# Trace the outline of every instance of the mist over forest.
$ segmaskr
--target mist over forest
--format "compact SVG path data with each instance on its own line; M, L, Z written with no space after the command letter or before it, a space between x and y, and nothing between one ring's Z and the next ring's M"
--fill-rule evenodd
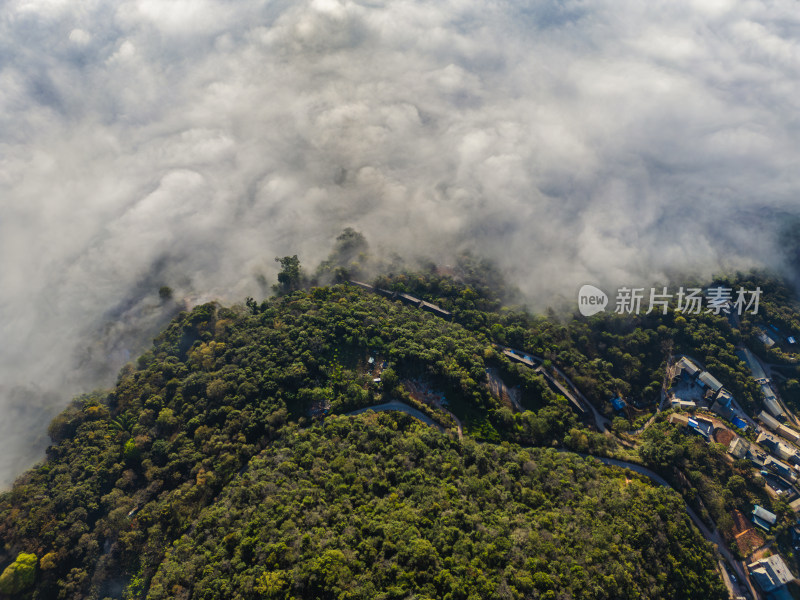
M378 2L336 1L123 0L119 1L11 0L0 9L0 405L0 486L42 455L48 421L77 393L112 384L118 368L141 352L164 321L180 307L211 299L230 302L268 295L278 269L273 257L296 254L311 267L327 255L337 234L349 225L362 232L375 252L447 263L464 250L492 260L534 308L570 299L584 282L612 286L660 282L725 270L767 267L793 277L799 182L800 23L795 2L661 1L481 2L477 0ZM157 293L166 284L174 291L170 299Z

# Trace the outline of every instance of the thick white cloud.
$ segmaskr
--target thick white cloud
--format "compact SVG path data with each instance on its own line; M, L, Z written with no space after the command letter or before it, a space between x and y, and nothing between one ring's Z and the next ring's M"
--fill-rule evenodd
M260 293L257 275L274 276L274 255L295 252L311 264L326 252L333 237L347 224L361 229L374 245L444 259L468 246L497 259L531 298L543 303L588 281L623 284L657 280L678 269L706 273L722 266L778 263L773 234L785 215L798 213L800 21L790 0L489 2L478 0L363 2L335 0L236 2L225 0L138 0L67 2L59 0L10 0L0 14L0 405L15 417L0 421L0 480L7 479L31 456L53 411L89 382L106 383L120 363L139 350L158 321L156 290L165 282L186 296L234 301Z

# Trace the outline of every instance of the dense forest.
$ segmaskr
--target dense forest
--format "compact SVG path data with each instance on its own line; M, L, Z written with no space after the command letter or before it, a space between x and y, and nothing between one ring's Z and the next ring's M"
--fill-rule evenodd
M507 304L513 296L487 263L465 256L449 273L432 266L370 280L384 290L413 293L452 312L450 320L341 281L366 275L364 239L351 230L340 237L333 255L312 275L305 274L296 257L283 257L275 297L231 307L209 303L177 315L142 356L122 370L114 389L78 397L51 425L47 460L23 475L0 499L0 594L10 598L641 598L720 598L725 596L709 546L689 523L679 494L563 450L618 456L645 463L668 477L709 522L724 521L728 512L755 500L771 506L745 468L721 460L721 449L684 437L661 417L636 446L595 430L537 371L508 360L502 346L521 348L564 370L598 409L612 415L607 401L614 393L655 403L669 355L682 351L701 358L744 403L755 403L753 384L733 350L742 333L722 317L677 315L572 317L536 316ZM429 428L402 414L335 416L389 401L405 403L439 426ZM486 381L491 370L516 397L496 393ZM434 390L441 403L420 400L419 388Z
M404 417L382 414L369 417L333 417L310 429L287 428L197 520L191 531L176 543L152 580L149 597L158 599L184 595L203 598L443 598L447 599L518 598L724 598L703 538L690 530L681 500L673 493L568 453L457 441Z

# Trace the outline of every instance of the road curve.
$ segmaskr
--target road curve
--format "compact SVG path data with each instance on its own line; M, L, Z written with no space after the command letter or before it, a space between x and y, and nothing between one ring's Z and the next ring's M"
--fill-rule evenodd
M344 413L345 416L358 415L370 411L378 412L393 411L403 412L429 425L437 428L441 431L444 431L444 427L434 420L417 409L402 402L398 401L392 401L385 403L367 407Z

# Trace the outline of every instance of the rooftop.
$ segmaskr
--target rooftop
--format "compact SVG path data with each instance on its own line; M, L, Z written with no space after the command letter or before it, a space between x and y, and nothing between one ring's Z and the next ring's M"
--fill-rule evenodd
M788 440L796 442L800 440L800 433L782 424L777 428L777 433Z
M776 554L748 565L751 577L755 579L758 585L763 591L768 593L776 589L784 586L795 579L781 556Z
M678 361L676 366L681 369L692 375L698 374L701 370L698 366L685 356Z
M757 417L768 429L775 430L782 424L773 417L764 411L761 411Z
M753 353L748 349L743 349L736 352L736 355L748 365L755 379L765 379L766 375L761 365L758 361Z
M695 431L706 438L710 438L713 431L713 425L708 421L704 419L696 418L688 418L688 426Z
M768 468L772 468L776 471L790 478L794 476L794 473L789 465L777 459L770 456L764 460L764 466ZM777 448L776 451L777 454Z
M764 400L764 406L772 415L777 417L785 414L783 410L774 396L770 397L766 397Z
M755 505L754 509L752 512L753 516L757 517L765 521L771 525L775 525L777 518L775 514L769 511L758 505Z
M769 384L764 383L760 385L762 392L766 398L775 398L776 396L774 392Z
M749 450L749 443L741 437L738 437L731 442L727 451L732 455L738 458L743 458Z
M721 383L714 377L706 371L704 371L698 376L698 380L703 384L708 387L714 391L719 391L723 387Z
M756 334L759 340L767 346L768 348L775 345L775 341L763 330L756 329Z
M675 424L686 426L688 423L689 418L688 415L684 414L673 413L670 417L670 423Z
M672 408L680 408L684 409L691 408L695 408L697 404L693 401L689 400L683 400L679 398L676 398L671 401Z

